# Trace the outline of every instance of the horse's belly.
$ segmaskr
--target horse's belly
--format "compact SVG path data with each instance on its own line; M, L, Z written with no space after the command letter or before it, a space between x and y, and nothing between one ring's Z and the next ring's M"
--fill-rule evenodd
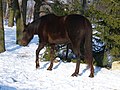
M52 33L48 34L48 41L49 43L62 44L69 43L69 41L70 41L68 36L66 32L58 32L56 33Z
M67 38L57 38L57 37L53 39L49 37L49 40L48 38L49 43L62 44L69 43L69 39Z

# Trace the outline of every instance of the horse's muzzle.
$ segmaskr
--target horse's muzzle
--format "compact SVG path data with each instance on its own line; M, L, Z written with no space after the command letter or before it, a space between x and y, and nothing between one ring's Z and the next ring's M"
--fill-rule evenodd
M23 46L27 46L28 44L25 40L21 40L21 45Z

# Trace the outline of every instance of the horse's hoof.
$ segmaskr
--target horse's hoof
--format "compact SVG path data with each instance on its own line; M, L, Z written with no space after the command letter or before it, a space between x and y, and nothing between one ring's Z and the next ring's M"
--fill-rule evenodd
M47 70L52 71L52 68L48 68Z
M94 77L94 74L90 74L89 77L92 78Z
M36 69L37 69L41 66L38 65L36 65Z
M74 76L72 77L76 76L77 78L78 74L79 73L74 73L70 76Z

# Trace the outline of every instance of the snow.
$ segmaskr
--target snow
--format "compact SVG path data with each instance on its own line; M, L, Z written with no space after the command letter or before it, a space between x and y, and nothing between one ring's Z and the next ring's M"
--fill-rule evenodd
M30 43L29 46L24 47L17 45L16 44L16 35L15 37L16 32L16 28L15 26L11 28L6 26L5 27L5 41L6 51L2 53L0 53L0 90L120 90L120 71L118 70L109 70L107 69L94 66L95 70L95 76L94 78L90 78L88 77L90 72L91 71L87 70L87 65L85 64L81 64L80 68L80 72L78 77L71 77L71 74L74 72L76 64L71 62L72 63L66 63L61 61L54 64L53 70L51 71L46 70L49 65L49 61L45 62L45 61L40 62L40 68L36 70L35 67L35 52L38 45L37 46L38 41L38 37L36 35L34 38ZM41 53L40 55L44 54L45 48L41 51Z

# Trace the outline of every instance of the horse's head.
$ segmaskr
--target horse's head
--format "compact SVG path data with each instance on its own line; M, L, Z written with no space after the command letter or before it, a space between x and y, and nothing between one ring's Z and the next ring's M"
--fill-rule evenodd
M23 46L27 46L32 39L34 35L31 27L31 24L27 24L29 25L24 25L23 36L21 42L21 43Z

